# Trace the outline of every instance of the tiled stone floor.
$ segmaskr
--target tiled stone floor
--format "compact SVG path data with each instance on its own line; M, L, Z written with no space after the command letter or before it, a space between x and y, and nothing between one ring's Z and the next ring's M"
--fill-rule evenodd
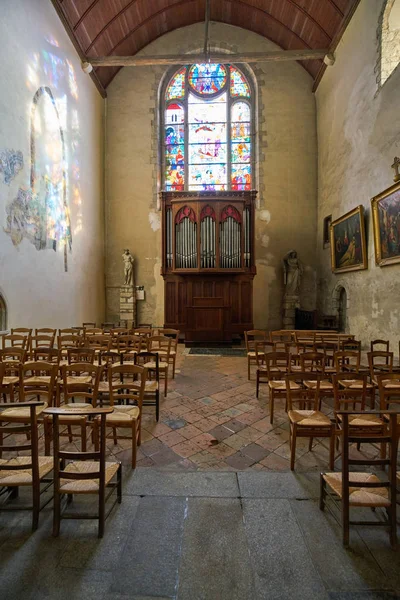
M261 385L259 400L255 394L255 374L253 369L251 381L247 380L247 358L214 356L189 356L181 346L178 351L176 380L170 380L167 398L161 397L161 411L159 423L155 422L154 409L149 407L144 409L142 432L142 444L138 452L138 466L177 469L200 470L234 470L289 471L288 417L284 410L284 400L276 400L274 423L270 425L267 384ZM328 466L328 443L326 439L314 440L312 451L308 450L308 438L297 440L296 472L320 471ZM110 439L108 443L109 452L128 465L130 458L130 442L121 440L116 447ZM331 409L331 400L327 399L323 407L328 413ZM365 445L361 452L371 452Z

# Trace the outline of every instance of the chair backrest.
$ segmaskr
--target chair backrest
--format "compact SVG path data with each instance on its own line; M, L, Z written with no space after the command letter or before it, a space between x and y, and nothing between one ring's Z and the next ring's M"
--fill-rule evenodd
M15 334L27 336L31 336L32 334L32 328L18 327L20 328L11 328L11 333L12 335Z
M110 322L103 322L105 323L101 323L101 329L105 332L109 332L113 329L115 328L115 324Z
M59 335L57 339L57 347L60 349L65 349L73 347L79 347L83 345L84 340L83 336L67 334L68 335Z
M255 330L244 331L245 343L247 352L251 352L255 351L255 344L258 342L269 341L267 332L265 330L253 329Z
M57 364L60 362L61 358L60 354L60 350L56 348L50 348L41 347L37 348L34 348L32 352L34 361L43 361Z
M371 340L370 347L371 352L380 351L389 352L390 350L390 341L381 339L377 339L372 341Z
M67 356L68 364L70 365L73 363L85 363L87 362L93 364L95 359L95 350L92 348L82 347L77 348L67 348Z
M59 334L59 336L72 335L80 335L82 328L78 327L72 327L70 328L63 328L58 330Z
M380 367L383 367L390 372L393 370L393 363L394 353L385 351L375 351L367 353L367 354L371 377L374 377L375 374L380 372Z
M110 350L112 339L110 335L104 335L99 334L95 335L87 335L85 339L85 343L87 347L92 348L96 351L106 351Z
M158 353L145 350L139 352L134 355L134 361L137 365L142 366L147 362L154 362L155 368L148 371L147 376L148 379L153 378L159 383L160 378L159 365L160 359ZM126 356L125 354L122 359L125 360Z
M147 328L142 327L138 328L132 329L132 334L137 335L139 335L145 337L151 337L153 334L154 333L152 328Z
M378 384L379 395L380 399L380 409L385 409L389 408L391 404L400 404L400 373L382 373L375 375L375 380Z
M3 472L5 477L12 471L23 471L28 469L32 469L32 487L38 491L39 485L38 435L37 408L44 406L44 402L40 401L35 401L31 402L0 403L0 414L6 410L26 408L29 409L29 416L24 424L14 424L12 423L4 425L2 420L0 423L0 456L3 452L14 453L18 456L20 452L29 452L25 460L20 462L12 461L12 466L6 461L0 461L0 473ZM23 435L24 443L20 444L15 444L19 435ZM10 434L14 438L10 445Z
M352 406L353 410L364 411L365 407L367 392L368 375L365 373L339 372L333 375L332 379L334 394L334 408L336 413L339 411L346 410L348 406ZM357 408L357 404L360 406Z
M19 395L22 402L28 401L31 398L45 399L50 406L53 402L54 392L58 369L58 364L43 361L32 361L24 363L21 367L20 374Z
M290 354L286 352L270 352L265 354L265 362L267 369L267 373L268 379L281 379L285 377L285 373L289 372ZM275 371L278 366L280 368L279 372Z
M153 336L148 339L148 350L152 352L157 351L163 351L163 359L165 355L167 363L170 354L171 346L172 341L170 337L159 335Z
M113 407L96 408L74 407L70 405L68 406L46 408L44 414L51 415L53 422L53 431L54 479L55 491L60 491L60 480L65 479L74 480L98 480L98 485L93 485L93 492L103 494L105 489L105 474L106 464L105 460L106 452L106 416L114 411ZM91 449L87 452L60 451L60 430L59 418L72 415L88 416L100 418L99 437L99 451L94 451ZM97 471L83 472L78 470L75 472L65 471L64 462L73 460L74 462L87 460L99 462L99 467Z
M57 333L57 329L53 328L36 328L35 331L35 336L40 335L54 335L54 337L55 337Z
M288 411L299 409L302 410L312 410L317 411L319 407L320 389L321 374L309 371L301 371L303 372L289 373L285 376L286 386L287 403ZM306 385L306 382L314 382L314 385ZM291 383L296 383L296 386L291 385Z
M264 340L262 341L255 341L254 346L254 350L256 361L257 367L262 366L265 362L265 354L270 353L275 351L275 343L268 341Z
M302 372L315 372L319 371L324 374L325 364L325 357L324 353L314 352L304 352L300 354L300 364Z
M8 335L2 335L2 348L4 349L8 347L22 348L28 351L29 347L30 335L14 334L10 334Z
M68 403L68 399L73 398L79 398L95 407L97 404L99 384L103 368L99 366L89 363L77 363L69 365L63 365L61 369L63 381L63 390L65 403Z
M163 335L172 339L172 343L171 348L172 349L176 351L178 345L180 330L169 328L160 328L159 327L158 332L159 335Z
M27 352L25 349L18 347L9 347L0 350L0 361L7 363L16 362L21 363L25 362Z
M94 322L84 322L83 321L82 326L84 329L89 328L96 328L96 323Z
M147 369L138 365L126 364L114 364L108 369L109 383L110 406L127 403L137 405L141 411L145 389L145 384L147 377ZM121 386L114 385L115 380L121 383Z
M147 329L152 329L152 324L150 323L141 323L137 325L137 328L140 329L144 328Z
M358 372L360 368L360 352L356 351L344 350L335 353L334 358L334 363L336 371L339 372L347 371Z
M86 327L84 330L84 336L87 337L97 335L95 336L104 334L104 332L102 328L93 327Z
M352 339L343 339L345 340L340 340L340 351L356 351L360 353L361 353L361 341Z
M44 334L40 334L38 335L33 336L29 339L31 340L31 345L30 343L31 350L38 348L44 347L47 348L53 348L55 340L55 334L50 335Z
M125 334L127 335L122 335L118 336L117 342L117 346L118 352L127 352L131 351L131 352L135 351L139 352L141 349L146 347L146 340L142 336Z
M334 355L338 350L338 346L337 342L327 341L314 342L314 351L324 353L325 357L325 366L333 366L334 362Z

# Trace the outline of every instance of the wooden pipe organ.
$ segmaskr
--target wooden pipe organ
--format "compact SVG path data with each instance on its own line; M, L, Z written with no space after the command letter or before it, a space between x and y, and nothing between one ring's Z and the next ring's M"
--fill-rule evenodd
M233 334L242 334L244 330L252 328L252 281L256 272L254 258L254 227L255 191L225 192L174 192L161 193L162 209L162 272L165 282L165 327L177 328L184 332L187 342L208 342L229 341Z

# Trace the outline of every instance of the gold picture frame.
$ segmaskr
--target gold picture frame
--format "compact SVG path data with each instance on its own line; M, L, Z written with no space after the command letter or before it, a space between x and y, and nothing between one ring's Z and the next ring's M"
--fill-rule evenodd
M332 222L330 229L331 251L331 264L333 273L339 273L358 270L363 270L368 268L368 260L366 248L365 222L364 215L364 207L360 204L359 206Z
M400 262L400 183L396 183L382 192L371 200L371 205L373 221L374 242L375 250L375 261L378 266L386 266Z

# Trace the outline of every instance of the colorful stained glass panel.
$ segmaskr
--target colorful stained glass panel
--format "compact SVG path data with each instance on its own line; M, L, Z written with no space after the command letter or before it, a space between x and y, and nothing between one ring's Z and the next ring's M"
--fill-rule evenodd
M166 125L171 124L184 123L184 110L183 106L177 103L173 103L168 106L165 112L165 121Z
M165 128L165 144L178 144L184 142L184 128L183 124L181 125L167 125Z
M235 122L231 124L231 138L232 142L250 142L251 132L251 123Z
M225 67L221 64L209 63L193 64L189 71L188 80L191 87L198 93L204 95L209 95L217 93L223 89L227 79L227 72Z
M168 167L170 166L175 167L178 165L184 165L184 145L167 145L165 148L165 152L166 166Z
M227 155L227 148L226 144L216 143L218 144L207 143L209 144L189 144L189 159L190 163L226 163Z
M237 68L230 66L230 92L232 97L240 96L250 98L250 89L248 84L245 78L241 72Z
M169 100L183 98L185 94L185 81L186 67L184 67L174 75L169 84L166 91L166 100Z
M189 167L189 190L195 190L199 189L208 190L225 189L227 181L227 170L225 164L208 164L204 165L192 164Z
M235 102L231 109L231 122L250 122L250 105L245 102Z
M251 190L251 164L231 164L231 190Z
M170 190L183 191L184 189L184 168L179 166L175 168L171 167L166 169L165 178L166 190Z
M197 98L192 94L189 95L188 116L188 122L193 123L226 122L227 118L226 111L226 94L223 94L218 101L207 101Z
M226 142L226 123L201 123L197 124L189 124L189 143L211 143Z
M231 143L231 163L246 163L251 161L251 143L240 142L238 143Z

